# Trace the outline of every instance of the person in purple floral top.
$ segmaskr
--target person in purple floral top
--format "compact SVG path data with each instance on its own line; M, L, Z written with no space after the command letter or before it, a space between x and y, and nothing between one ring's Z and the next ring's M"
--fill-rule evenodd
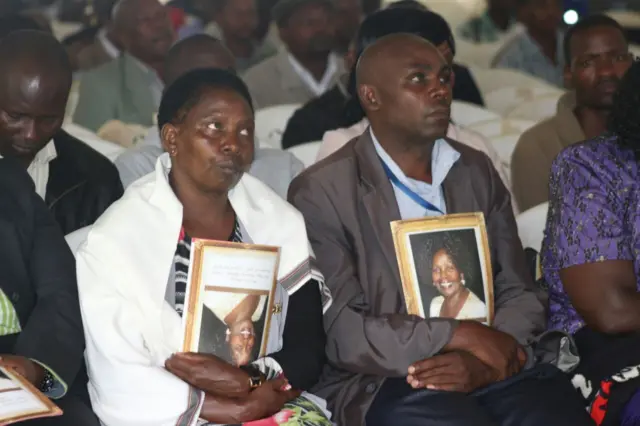
M601 136L566 148L555 160L551 170L549 210L542 251L543 274L549 289L550 306L548 328L573 333L582 362L574 373L573 382L585 398L592 417L598 425L640 425L640 255L640 94L640 63L634 62L621 83L609 119L608 132Z

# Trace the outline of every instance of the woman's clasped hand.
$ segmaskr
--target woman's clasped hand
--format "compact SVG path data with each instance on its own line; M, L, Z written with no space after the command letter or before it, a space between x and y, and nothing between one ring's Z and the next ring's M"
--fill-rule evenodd
M167 370L186 382L205 393L205 400L201 414L201 417L209 421L219 423L234 423L251 421L271 416L280 411L286 403L298 397L301 392L290 388L286 379L282 376L265 382L260 386L252 390L249 375L242 369L234 366L213 355L192 353L178 353L170 357L165 364Z

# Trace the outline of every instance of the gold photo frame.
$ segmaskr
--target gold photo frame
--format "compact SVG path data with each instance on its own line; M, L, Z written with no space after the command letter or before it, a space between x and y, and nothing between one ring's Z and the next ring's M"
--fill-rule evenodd
M203 352L213 354L235 365L244 365L266 354L267 345L273 315L280 313L274 306L274 302L280 251L278 247L221 241L194 239L192 243L190 264L183 317L183 352Z
M406 306L408 313L426 318L438 317L475 320L489 325L493 322L494 312L494 294L492 266L485 221L483 213L479 212L428 217L410 220L393 221L391 226Z
M0 425L8 425L38 418L59 416L64 413L59 407L43 394L24 378L7 367L0 362L0 408ZM13 409L12 404L16 404Z

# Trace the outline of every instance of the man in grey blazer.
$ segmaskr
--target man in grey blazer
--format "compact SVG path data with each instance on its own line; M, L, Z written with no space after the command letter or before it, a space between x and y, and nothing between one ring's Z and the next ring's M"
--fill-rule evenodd
M73 122L96 132L109 120L118 120L127 123L151 126L155 117L164 85L159 75L166 55L174 40L174 33L166 8L156 0L121 0L116 7L114 23L119 29L119 38L124 52L116 59L83 74L80 81L78 103L73 116Z
M164 75L168 85L182 75L197 68L220 68L233 70L235 66L235 59L229 50L218 40L208 35L201 34L189 37L179 42L172 47L167 55L164 71ZM276 149L259 147L256 140L254 160L248 173L259 179L282 197L286 198L288 188L291 180L301 172L304 166L292 153ZM164 152L157 126L153 126L149 130L145 140L121 154L114 163L118 169L122 183L125 188L139 178L153 171L159 156Z
M332 52L334 45L334 36L331 22L332 4L330 0L280 0L273 9L272 14L277 24L280 38L285 46L277 55L271 57L252 67L242 76L249 89L256 109L285 104L303 104L327 91L334 86L344 71L344 61Z
M498 426L555 426L592 424L568 379L552 365L537 365L529 345L545 327L545 310L526 268L523 250L517 233L508 191L486 155L445 137L450 115L452 70L433 45L413 35L398 34L384 37L364 51L357 68L358 94L372 127L331 156L309 168L293 181L288 199L304 214L311 244L335 301L325 315L328 364L314 392L327 400L338 426ZM437 318L424 319L407 314L390 226L391 221L444 214L480 211L485 215L494 276L495 316L491 328L476 322Z

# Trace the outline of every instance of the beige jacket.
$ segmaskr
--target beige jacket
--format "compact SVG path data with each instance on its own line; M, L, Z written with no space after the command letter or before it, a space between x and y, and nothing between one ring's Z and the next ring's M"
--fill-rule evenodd
M512 191L521 212L548 201L549 176L553 160L566 147L572 144L587 139L573 111L575 107L575 95L569 91L558 100L556 115L543 121L524 132L520 138L512 155L511 168Z

